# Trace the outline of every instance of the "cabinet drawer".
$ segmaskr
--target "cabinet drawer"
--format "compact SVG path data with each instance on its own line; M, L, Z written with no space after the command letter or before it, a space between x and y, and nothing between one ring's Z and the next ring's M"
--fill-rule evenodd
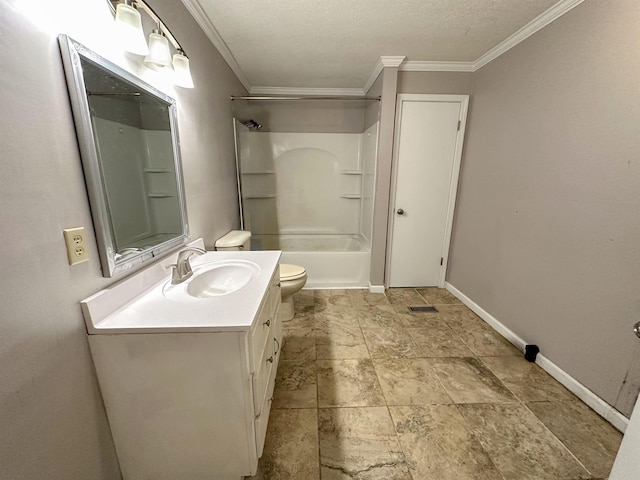
M252 373L258 371L260 360L263 355L274 322L273 312L270 307L270 299L268 297L262 307L255 324L251 331L249 340L251 371Z
M279 355L279 340L271 337L266 346L260 365L256 367L256 372L254 376L253 387L253 397L256 416L261 414L261 409L268 392L268 387L272 376L275 377L276 367Z
M269 290L271 297L271 304L273 311L278 310L281 302L281 292L280 273L280 269L279 264L276 269L273 277L271 281Z
M271 406L272 406L277 367L277 360L276 360L271 370L267 387L267 392L260 410L260 414L255 420L256 447L258 459L262 456L266 435Z
M271 332L274 325L277 320L277 314L280 302L279 272L279 268L276 268L274 274L271 279L269 288L264 300L259 314L255 324L250 332L249 341L251 368L251 372L256 372L260 366L258 364L263 354L268 338L273 336Z

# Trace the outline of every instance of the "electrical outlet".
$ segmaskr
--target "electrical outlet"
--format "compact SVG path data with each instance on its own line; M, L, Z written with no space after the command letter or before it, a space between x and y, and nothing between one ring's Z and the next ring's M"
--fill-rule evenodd
M89 259L88 251L86 245L86 240L84 227L76 227L78 228L65 229L63 230L66 246L69 264L72 265L90 260Z

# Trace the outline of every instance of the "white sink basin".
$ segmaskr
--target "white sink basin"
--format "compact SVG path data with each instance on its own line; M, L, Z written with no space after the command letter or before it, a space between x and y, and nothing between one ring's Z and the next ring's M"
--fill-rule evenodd
M228 295L241 289L251 282L260 272L260 267L251 261L241 260L230 260L206 263L193 267L193 276L184 282L173 286L170 281L166 283L163 289L163 294L170 299L180 301L190 301Z

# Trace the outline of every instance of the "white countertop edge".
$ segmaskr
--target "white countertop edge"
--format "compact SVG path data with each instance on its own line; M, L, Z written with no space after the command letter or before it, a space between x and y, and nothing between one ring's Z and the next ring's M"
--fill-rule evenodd
M134 327L95 327L94 330L90 335L112 335L135 334L148 334L193 333L244 333L250 330L251 324L244 326L212 326L208 327L200 326L187 326L165 327L150 327L146 328Z
M180 249L172 254L139 271L109 287L85 299L81 303L88 334L120 334L245 332L251 328L253 319L257 315L273 273L280 260L281 251L239 251L209 252L205 255L192 257L192 266L214 261L232 259L247 259L260 265L261 272L249 289L240 295L232 294L227 298L209 302L189 303L178 302L161 297L158 293L160 288L170 279L170 270L165 267L174 261ZM175 326L171 319L163 318L155 322L155 317L162 317L165 310L173 310L176 317ZM218 317L227 318L231 320L216 320L217 324L211 324L208 319ZM192 319L181 324L179 318L183 313ZM223 315L215 315L215 310L210 313L205 309L218 309L222 311ZM199 239L188 245L198 246L203 240Z

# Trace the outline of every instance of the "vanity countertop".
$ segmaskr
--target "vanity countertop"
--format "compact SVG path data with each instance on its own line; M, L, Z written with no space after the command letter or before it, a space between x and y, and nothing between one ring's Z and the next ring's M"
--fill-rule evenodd
M81 305L89 334L111 334L192 332L249 331L252 321L256 317L265 293L269 287L270 281L280 259L281 251L212 251L202 255L191 257L191 264L196 275L200 266L212 262L239 261L252 262L258 266L259 270L247 285L234 292L225 295L208 298L190 298L184 301L174 300L166 297L163 290L171 279L170 263L175 263L177 252L82 301ZM201 241L190 244L194 246L202 246Z

